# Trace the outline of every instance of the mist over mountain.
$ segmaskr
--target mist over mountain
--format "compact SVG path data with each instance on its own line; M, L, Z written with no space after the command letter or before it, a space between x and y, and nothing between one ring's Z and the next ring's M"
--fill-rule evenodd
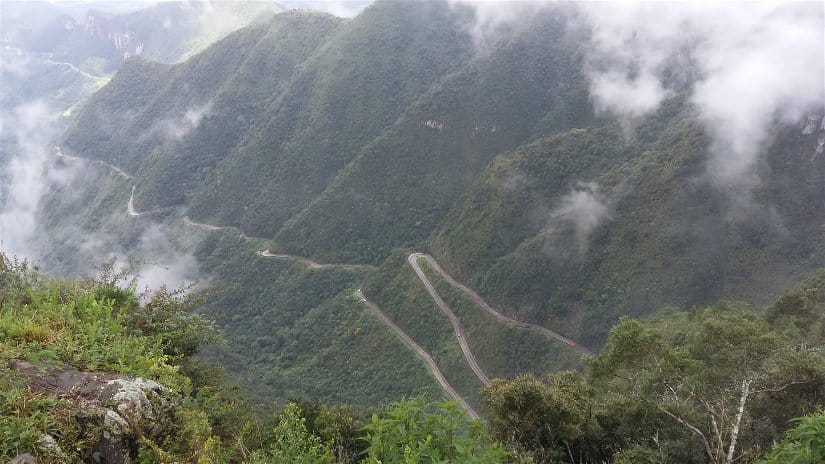
M143 258L140 285L173 287L196 280L210 291L197 311L215 320L227 343L203 349L201 359L221 365L259 401L287 402L298 397L372 408L406 396L453 397L470 416L501 413L491 395L510 393L498 380L553 375L555 389L570 370L587 373L588 389L632 388L598 376L631 368L619 362L629 338L691 352L689 363L706 362L699 340L718 323L727 337L736 317L792 340L821 340L821 269L825 267L825 6L810 2L735 4L496 2L465 0L380 0L373 2L308 2L209 2L163 3L133 11L69 17L54 4L17 4L15 19L34 7L45 13L36 21L3 31L3 197L0 222L4 253L24 254L59 275L91 274L105 259ZM811 413L814 400L771 417L767 402L746 433L756 461L781 430L773 421ZM606 462L643 462L650 444L634 443L613 454L592 451ZM717 451L675 446L664 462L717 456ZM819 360L809 373L795 375L819 389ZM789 329L797 318L811 317L806 334ZM556 462L533 445L534 462ZM626 316L651 325L635 328ZM660 415L671 403L656 403Z

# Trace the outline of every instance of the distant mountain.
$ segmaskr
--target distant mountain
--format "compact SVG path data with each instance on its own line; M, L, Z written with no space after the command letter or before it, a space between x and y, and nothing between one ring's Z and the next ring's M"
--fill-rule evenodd
M153 60L170 63L183 60L240 27L266 20L281 10L275 3L264 1L242 2L165 2L126 13L111 13L104 3L101 7L106 10L90 10L83 15L74 16L61 12L49 4L44 4L43 11L38 11L41 21L8 37L4 33L4 41L34 52L50 53L55 60L69 62L85 70L99 74L114 71L128 57L141 55ZM6 8L13 15L20 9L32 9L32 5L24 5L20 2L11 2Z
M396 363L414 371L416 364L409 350L379 360L369 346L389 349L393 339L352 293L359 287L441 364L455 367L445 376L470 399L479 386L452 335L449 323L405 261L409 251L429 251L448 272L506 315L552 328L588 347L597 348L620 315L648 316L668 307L686 308L732 297L762 306L825 264L825 157L822 153L824 107L797 121L776 121L758 169L760 181L742 203L705 177L712 138L690 97L693 75L673 72L675 82L658 110L628 122L595 111L587 75L586 30L579 26L577 8L558 4L527 16L481 53L472 43L472 11L445 1L378 1L353 19L293 10L234 33L186 61L169 65L134 56L82 109L60 143L65 153L116 165L135 177L127 184L112 176L99 191L86 186L88 203L57 198L47 213L57 229L63 220L90 227L108 214L121 216L132 185L136 210L164 212L156 220L191 230L193 220L207 238L198 245L198 257L215 280L232 288L207 304L220 317L231 338L227 349L213 355L234 366L239 376L264 377L270 390L366 403L400 389L411 393L434 389L420 377L403 384L376 366ZM547 370L576 364L569 356L542 349L549 358L517 351L502 332L485 335L481 321L468 336L485 345L489 369L507 376L530 368L514 361L522 357ZM316 269L274 264L257 253L264 248L326 262L377 266ZM453 294L453 304L470 312L473 305Z

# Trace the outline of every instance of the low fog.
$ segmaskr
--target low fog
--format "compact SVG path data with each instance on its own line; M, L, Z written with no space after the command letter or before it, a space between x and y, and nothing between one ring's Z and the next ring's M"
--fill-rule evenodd
M583 2L563 5L546 2L491 2L480 0L451 0L452 6L469 6L475 10L475 20L467 26L481 56L539 9L558 8L558 14L570 14L589 38L584 45L593 105L598 112L619 118L630 133L635 121L657 109L664 100L679 91L687 91L712 142L706 171L708 180L738 203L748 204L751 190L760 182L756 168L771 140L771 127L776 123L802 124L810 113L822 113L825 102L825 5L821 2L778 3L686 2Z
M564 8L576 28L584 29L586 70L595 111L620 119L631 138L634 122L656 110L666 98L685 91L711 141L706 167L706 179L742 206L752 202L752 191L760 182L757 168L772 137L771 129L776 122L803 125L812 113L821 114L825 105L825 5L821 3L577 3L560 6L541 2L490 2L479 0L449 0L452 8L473 8L475 19L466 25L481 59L536 9ZM37 223L43 199L52 189L70 186L78 172L86 168L76 161L55 165L54 145L60 136L55 120L60 111L50 107L46 100L36 99L2 110L3 168L0 204L0 247L7 254L39 260L50 244ZM142 268L143 284L153 286L165 282L173 285L198 278L198 264L192 255L182 252L161 224L138 222L128 217L125 202L116 220L123 221L123 227L140 227L138 245L133 250L123 250L117 237L80 230L72 231L81 259L87 260L86 272L111 255L123 260L134 253L156 263ZM580 184L559 201L552 214L553 220L572 223L579 248L585 249L592 230L610 218L610 204L596 184ZM153 129L174 142L189 136L214 111L211 102L192 102L189 111L159 119ZM369 2L331 2L323 6L337 15L352 16ZM291 5L315 6L317 2L287 2ZM212 9L206 4L204 22Z
M105 184L107 177L113 176L127 189L131 188L131 180L113 172L113 168L91 160L57 156L56 145L62 126L59 113L42 98L8 109L3 107L2 128L4 141L0 197L0 248L7 256L25 259L49 269L72 269L74 275L94 275L101 264L114 257L118 267L126 266L130 261L137 262L137 287L154 289L163 284L174 288L202 279L196 259L187 250L194 248L194 242L180 239L179 234L160 223L135 219L128 215L126 202L104 221L100 230L91 231L69 224L61 224L56 231L44 224L43 208L46 201L57 202L58 207L70 207L85 201L83 195L90 185ZM181 116L186 129L198 124L203 115L203 108ZM62 263L49 262L54 256L56 245ZM183 133L175 133L174 137L184 137ZM71 257L65 256L66 250L70 250Z
M822 110L825 98L825 37L824 4L820 2L798 3L670 3L665 6L656 3L580 4L583 16L593 32L589 52L592 96L597 109L625 118L636 118L656 109L661 102L689 79L695 80L688 92L712 141L707 173L713 183L738 195L745 194L759 182L755 169L771 138L770 128L775 122L799 124L809 113Z

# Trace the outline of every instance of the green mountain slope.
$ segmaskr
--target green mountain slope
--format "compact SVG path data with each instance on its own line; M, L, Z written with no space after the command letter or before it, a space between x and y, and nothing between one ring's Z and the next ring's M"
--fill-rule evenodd
M197 252L204 268L220 282L206 302L207 310L221 325L227 338L227 346L212 352L209 358L221 361L236 377L245 381L264 399L312 398L367 406L385 403L401 397L423 395L438 400L443 394L421 361L353 296L357 284L364 276L364 272L341 267L314 271L301 263L258 256L253 246L232 232L208 235Z
M245 241L225 231L207 234L198 254L204 271L231 290L213 296L211 310L227 317L228 346L211 354L248 379L262 379L268 394L317 396L363 403L407 393L441 394L422 362L352 296L358 287L419 345L428 352L456 390L477 404L479 381L468 364L446 314L433 301L405 260L410 251L429 251L451 275L474 289L494 307L513 318L546 326L591 348L599 347L620 315L646 316L668 308L710 304L721 299L741 299L762 306L825 263L825 156L816 155L823 129L803 134L798 126L776 124L749 204L707 181L710 136L691 103L689 81L677 86L656 112L629 122L594 114L581 33L564 5L542 10L480 54L473 47L466 23L469 13L446 2L380 1L349 21L318 13L290 12L237 32L178 65L131 59L106 87L96 93L64 137L63 148L77 156L113 163L135 177L127 182L112 175L98 186L45 208L50 227L59 230L64 223L91 230L115 222L125 229L157 220L184 235L192 233L191 219L204 227L231 226L256 239ZM477 313L471 301L431 274L442 297L462 321L470 344L479 346L478 364L492 376L578 367L576 355ZM293 260L268 259L256 254L266 248L329 263L360 263L379 267L329 267L310 272ZM126 218L124 207L134 182L134 206L139 211L162 210L162 215ZM136 241L135 232L126 232L123 242Z
M568 325L567 332L578 333L586 341L601 340L613 320L621 314L643 315L668 306L701 305L722 298L742 299L763 305L792 283L823 264L822 201L825 163L810 156L815 150L815 140L790 127L780 132L768 154L763 184L755 194L755 204L747 217L736 217L728 195L702 180L707 146L702 132L676 100L650 119L667 122L655 131L640 127L641 137L626 143L618 132L604 129L572 132L556 138L541 141L495 159L487 173L443 221L430 240L434 251L451 271L470 280L486 297L525 318ZM594 230L583 249L568 224L553 213L563 206L563 197L576 182L595 182L601 185L611 210L609 216ZM536 217L536 211L545 211L544 217Z
M488 57L478 57L445 78L408 108L394 125L370 143L338 177L328 190L286 225L275 239L279 244L296 252L338 261L381 262L394 246L410 246L422 242L447 210L494 156L540 134L549 134L586 123L590 118L586 85L580 73L580 60L566 35L564 16L535 18L518 37L502 45Z
M41 18L37 23L22 19L28 27L7 37L21 47L36 52L50 53L56 60L69 62L87 71L100 74L117 70L128 57L140 55L152 60L168 63L181 61L204 49L209 45L237 29L264 21L282 10L276 3L265 1L242 1L234 2L163 2L122 14L109 5L104 4L81 15L76 15L68 9L45 5L38 7L34 14ZM6 8L12 15L27 7L20 2L11 2Z
M351 21L314 56L303 65L302 72L295 77L284 94L272 102L271 111L249 130L246 137L212 174L201 181L199 190L193 195L191 206L194 216L222 222L230 221L257 235L272 236L287 219L324 190L340 170L355 157L361 147L392 123L411 102L450 68L467 57L469 48L456 29L454 15L439 2L384 2L373 6Z

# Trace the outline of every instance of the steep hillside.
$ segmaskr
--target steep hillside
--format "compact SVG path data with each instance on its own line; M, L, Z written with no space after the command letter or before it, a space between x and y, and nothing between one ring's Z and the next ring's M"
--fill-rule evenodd
M337 260L378 263L383 260L394 246L411 246L422 242L451 205L482 171L495 154L503 152L537 136L587 124L591 118L586 85L580 72L581 64L563 11L553 11L527 20L519 33L485 56L477 56L460 69L446 77L408 108L395 124L366 146L349 166L339 174L330 188L286 225L276 238L278 243L295 252Z
M207 302L229 335L227 347L209 352L246 380L261 379L263 394L309 396L367 404L397 395L450 393L429 363L436 364L449 385L476 407L491 377L580 368L580 351L597 350L620 315L647 316L675 307L687 309L730 298L762 306L825 263L825 170L823 108L806 107L807 114L773 115L747 187L713 180L711 159L729 155L695 96L700 77L684 69L696 56L665 63L669 84L657 109L620 118L598 106L599 96L591 87L594 66L589 31L574 5L554 5L524 14L518 24L500 28L497 39L482 47L476 41L473 10L437 1L379 1L351 20L310 12L288 12L234 33L186 61L172 66L134 57L85 106L60 143L64 154L86 159L107 177L83 171L74 181L80 193L62 187L50 193L42 216L55 235L53 258L79 253L89 240L77 239L78 231L107 231L127 251L146 242L142 230L163 225L196 253L204 274L224 287ZM447 272L414 268L415 252L429 253ZM548 329L559 337L541 338L529 323ZM447 275L479 294L461 290Z
M197 252L205 270L219 282L206 302L207 311L218 321L227 336L227 347L211 351L209 358L218 360L238 378L244 380L263 400L305 398L368 406L388 402L401 397L425 395L433 399L442 398L442 393L420 360L416 357L354 297L354 291L365 272L339 267L314 271L300 262L261 257L249 243L231 232L209 234Z
M253 234L271 237L283 223L324 190L335 177L358 153L360 149L393 122L415 99L444 74L468 57L469 45L457 29L455 15L441 2L400 1L375 4L351 21L306 63L290 83L284 94L273 100L268 114L250 128L245 137L214 171L200 181L191 201L192 216L236 224Z
M364 144L390 124L425 89L470 52L467 40L460 40L452 15L441 3L389 2L371 7L336 33L341 21L325 14L296 12L276 16L264 37L259 27L238 32L188 62L164 72L141 62L130 63L85 109L65 138L67 147L88 157L120 163L148 185L138 191L137 203L150 207L176 205L186 201L194 218L239 226L253 235L272 236L281 223L318 195ZM125 101L133 108L145 108L134 119L120 110ZM164 131L157 123L184 130ZM198 63L210 68L198 71Z
M25 21L27 27L12 34L4 34L4 38L29 51L49 53L58 61L66 61L89 72L101 74L116 71L128 57L140 55L156 61L172 63L185 59L237 29L266 20L281 10L275 3L266 1L246 1L242 2L164 2L134 11L121 13L105 4L100 5L101 9L93 9L81 15L73 15L70 9L45 5L29 6L28 10L40 18L39 22ZM23 16L26 6L13 4L22 2L12 2L4 9L14 16Z
M612 321L622 314L644 315L668 306L701 305L722 298L742 299L761 305L776 297L779 291L825 263L822 229L825 159L816 155L816 134L802 134L799 127L784 127L778 132L765 162L763 182L746 214L733 203L730 193L710 185L704 178L707 141L688 111L677 98L639 128L639 137L626 142L618 131L576 131L526 146L510 154L499 156L472 190L456 206L431 237L432 249L451 271L467 278L485 295L521 317L569 325L568 330L591 342L603 338ZM600 187L591 198L594 204L575 204L582 214L596 214L586 208L604 206L603 216L586 231L582 216L570 214L571 190L587 196L593 191L578 184L595 182Z

